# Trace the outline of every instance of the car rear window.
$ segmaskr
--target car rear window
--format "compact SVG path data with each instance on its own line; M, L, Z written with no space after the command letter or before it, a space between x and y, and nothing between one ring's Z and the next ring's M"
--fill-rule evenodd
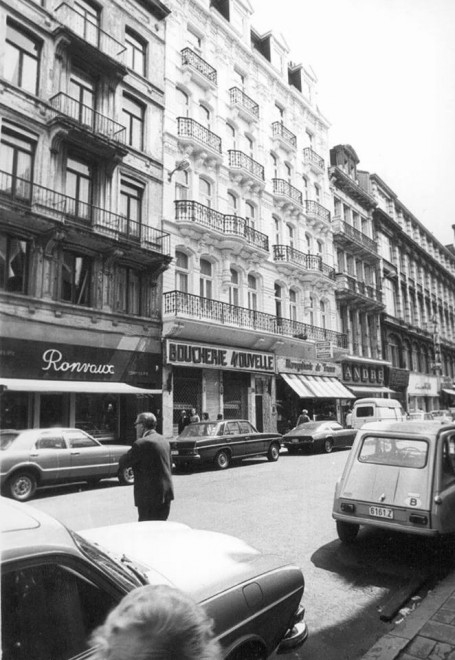
M356 413L357 417L372 417L374 413L373 406L360 406L356 409Z
M358 456L359 462L414 468L422 468L426 465L428 450L428 442L418 439L408 439L369 435L364 437Z
M16 432L12 431L12 432L3 431L0 435L0 450L5 450L9 448L15 439L19 434L16 430Z

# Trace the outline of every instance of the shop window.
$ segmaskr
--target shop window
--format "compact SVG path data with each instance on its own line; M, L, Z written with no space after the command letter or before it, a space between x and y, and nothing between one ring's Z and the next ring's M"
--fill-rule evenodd
M212 297L212 264L205 259L200 259L200 297L211 299Z
M60 273L60 300L79 305L89 306L91 303L91 284L93 261L91 257L64 250L62 253Z
M188 293L189 264L188 255L180 251L176 251L175 256L175 287L177 291L184 293Z
M237 306L239 305L239 272L231 267L230 272L231 278L229 288L229 304Z
M66 193L70 199L67 200L67 213L80 219L89 220L91 216L92 180L92 172L89 164L78 158L68 156L66 166Z
M73 70L71 74L69 85L69 95L76 103L69 105L72 118L87 126L93 126L94 121L95 99L95 84L93 80L84 73Z
M1 137L1 142L0 157L1 163L0 188L2 193L16 199L29 201L31 197L33 174L34 155L36 142L27 135L3 121Z
M30 256L30 242L26 241L6 235L0 233L0 289L8 292L27 293L28 276L28 271Z
M124 219L121 223L120 227L120 231L125 234L130 238L140 239L142 214L142 204L144 189L142 185L132 180L126 178L122 178L120 188L120 213Z
M25 429L29 427L29 393L25 392L11 392L5 391L0 398L0 428L5 429Z
M146 76L146 42L142 39L132 30L127 27L125 30L126 63L127 66L135 72L142 76Z
M108 394L89 394L77 393L75 403L75 427L84 431L96 439L103 442L110 442L118 439L118 423L119 399L118 395Z
M256 311L257 309L257 278L252 275L248 275L248 309Z
M123 123L126 128L126 143L130 146L141 151L143 148L144 121L144 107L131 96L124 94L123 99L123 108L122 112L123 118Z
M100 16L100 12L97 7L83 0L75 0L74 2L75 16L71 26L73 30L91 44L97 47L99 46Z
M122 313L126 313L134 315L141 315L142 311L142 274L138 271L132 268L124 266L117 266L117 284L116 311Z
M38 90L39 67L40 53L41 46L39 41L22 28L8 20L6 30L5 56L3 74L5 78L13 84L33 94L37 94Z

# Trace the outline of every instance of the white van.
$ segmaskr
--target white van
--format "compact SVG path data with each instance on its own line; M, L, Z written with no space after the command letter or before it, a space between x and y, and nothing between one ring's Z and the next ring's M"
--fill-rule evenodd
M365 423L383 421L404 421L406 416L399 401L395 399L377 398L365 398L355 401L352 412L352 428L361 428Z

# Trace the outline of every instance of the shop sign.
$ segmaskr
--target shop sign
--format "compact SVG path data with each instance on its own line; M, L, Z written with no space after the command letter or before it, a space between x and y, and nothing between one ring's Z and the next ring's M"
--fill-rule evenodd
M166 360L167 364L192 367L222 369L231 369L248 372L264 372L275 373L275 354L230 348L226 347L166 340Z
M410 374L408 370L394 367L390 367L388 370L388 386L392 389L397 390L404 389L408 386Z
M367 385L378 385L382 386L384 383L384 367L377 365L367 365L360 363L348 362L350 363L344 363L342 368L343 372L343 381L348 384L351 383L363 383Z
M319 359L329 359L333 357L333 343L329 341L322 342L316 342L316 357Z
M297 373L309 375L332 376L339 377L339 366L332 363L321 361L303 360L299 360L291 358L279 357L277 359L277 368L279 373L283 372L288 373Z
M422 375L411 373L409 377L408 396L421 396L434 397L438 396L438 377L432 376Z

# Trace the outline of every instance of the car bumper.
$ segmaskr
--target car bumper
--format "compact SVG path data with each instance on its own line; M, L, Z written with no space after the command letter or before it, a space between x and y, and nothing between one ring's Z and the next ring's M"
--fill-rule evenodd
M197 464L201 462L201 456L198 454L186 455L172 454L171 458L173 463L177 466L178 465L193 464Z
M421 536L427 536L432 537L441 535L439 531L428 527L422 527L401 521L389 521L384 519L365 516L357 516L347 515L333 510L332 514L332 518L336 520L352 524L371 526L392 531L398 531L404 533L409 533Z
M302 645L306 640L308 636L308 629L304 618L305 610L301 605L295 616L294 625L289 630L277 648L277 653L283 653Z

